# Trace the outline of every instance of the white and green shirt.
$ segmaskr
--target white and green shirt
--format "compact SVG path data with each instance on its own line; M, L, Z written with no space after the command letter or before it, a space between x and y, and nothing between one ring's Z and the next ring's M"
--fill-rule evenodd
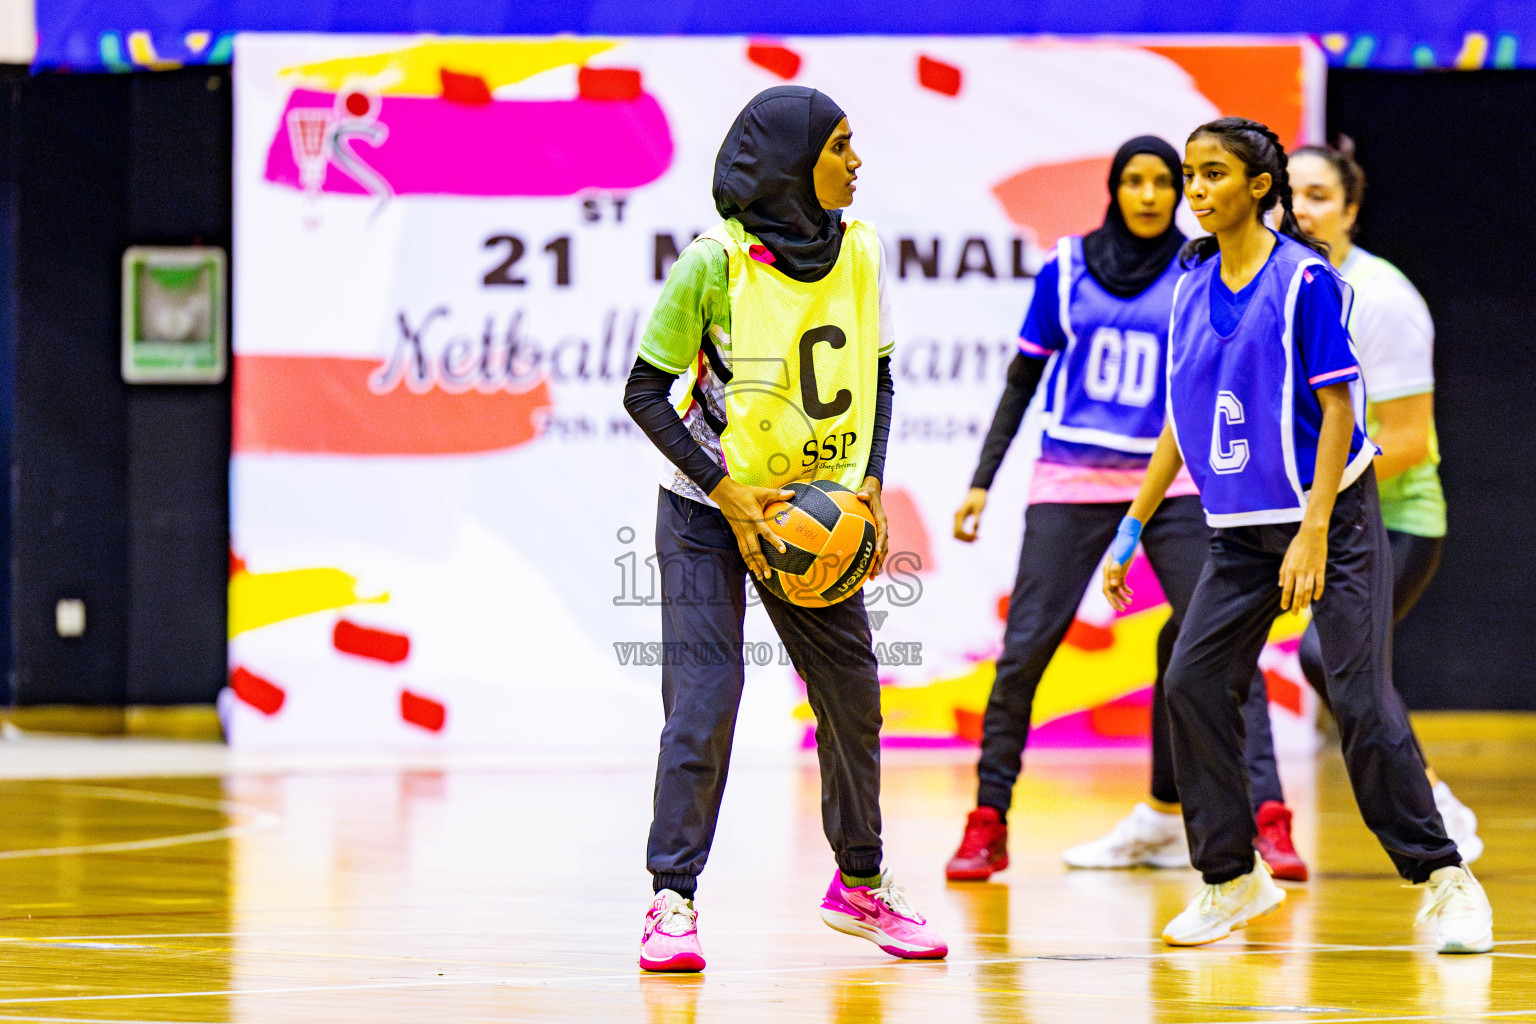
M1368 396L1368 428L1374 437L1379 431L1375 403L1434 391L1433 356L1434 326L1423 299L1409 280L1389 261L1354 246L1339 269L1356 294L1348 325L1360 358ZM1426 460L1379 485L1384 525L1390 530L1430 538L1443 537L1446 532L1446 506L1438 470L1440 458L1437 434L1431 418Z

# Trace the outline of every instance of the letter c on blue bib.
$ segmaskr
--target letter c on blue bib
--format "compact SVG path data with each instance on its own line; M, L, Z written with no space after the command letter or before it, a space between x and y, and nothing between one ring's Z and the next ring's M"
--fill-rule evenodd
M1212 427L1209 462L1212 470L1218 474L1232 474L1241 472L1248 463L1250 455L1248 441L1233 437L1224 448L1222 434L1223 425L1234 426L1244 424L1244 411L1241 403L1233 392L1223 390L1217 393L1214 420Z

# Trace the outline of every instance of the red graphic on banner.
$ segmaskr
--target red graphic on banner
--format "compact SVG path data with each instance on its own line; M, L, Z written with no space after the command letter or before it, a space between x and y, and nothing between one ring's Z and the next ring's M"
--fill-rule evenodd
M1130 740L1139 744L1149 738L1152 722L1151 689L1144 689L1105 704L1093 708L1088 711L1088 724L1094 733L1103 738Z
M439 72L442 85L442 98L447 101L473 105L485 105L494 101L486 81L478 75L470 74L462 74L443 67Z
M802 58L792 50L777 44L755 43L748 46L747 57L753 63L786 80L792 80L798 73L802 63Z
M376 360L329 357L249 355L235 357L233 448L238 453L352 454L357 455L433 455L478 453L508 449L534 440L539 434L538 416L554 404L543 380L525 391L466 392L455 394L433 388L421 394L402 386L381 395L369 389L369 377L379 368Z
M920 85L930 90L952 97L959 95L962 84L962 73L959 67L921 55L918 61L918 76Z
M1299 685L1281 674L1271 670L1265 670L1263 674L1267 685L1269 700L1273 703L1285 708L1298 715L1302 713L1303 703L1303 696Z
M1063 642L1079 649L1087 651L1105 650L1114 645L1114 633L1112 628L1075 618L1065 634Z
M578 70L578 94L585 99L603 101L623 101L628 102L638 100L642 94L642 77L639 70L626 68L599 68L583 67Z
M408 690L403 690L400 697L401 715L405 721L433 732L441 732L446 721L446 706L440 702L428 697L416 694Z
M274 715L282 708L286 698L284 690L271 682L256 675L241 667L236 667L231 674L230 687L238 699L269 716Z
M337 650L358 656L391 663L402 663L410 654L410 638L405 635L359 625L342 618L336 624L333 631L333 644Z

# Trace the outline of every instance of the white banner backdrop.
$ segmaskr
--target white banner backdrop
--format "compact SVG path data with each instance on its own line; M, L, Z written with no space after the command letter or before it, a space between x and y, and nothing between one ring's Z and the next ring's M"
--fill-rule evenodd
M715 150L737 111L757 91L787 81L819 87L846 109L864 165L852 216L873 223L885 241L897 333L895 414L886 491L893 527L893 570L866 591L888 684L888 733L912 743L963 742L974 730L1000 636L999 600L1012 586L1031 443L1021 437L997 482L980 542L968 547L949 538L1044 250L1062 233L1086 231L1102 218L1109 155L1129 136L1154 132L1179 145L1194 125L1227 112L1267 119L1288 142L1319 137L1322 64L1311 44L1295 40L1064 41L999 39L481 39L244 35L236 41L235 429L230 684L220 703L234 745L512 745L527 749L654 749L660 713L652 533L662 460L624 414L619 397L641 331L674 252L716 221L709 190ZM1083 718L1086 742L1136 739L1094 708L1135 701L1152 677L1150 637L1167 608L1146 607L1119 621L1089 596L1071 653L1048 677L1037 720ZM753 608L740 743L784 748L804 741L802 693L761 610ZM1285 691L1285 644L1268 655Z

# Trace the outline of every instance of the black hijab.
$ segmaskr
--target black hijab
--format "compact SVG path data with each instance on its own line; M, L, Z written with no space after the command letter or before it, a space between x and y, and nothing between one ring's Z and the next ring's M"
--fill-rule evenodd
M836 263L842 238L841 211L823 210L815 194L813 171L825 142L845 114L830 98L816 90L800 86L777 86L761 92L743 108L728 132L716 158L712 191L717 211L724 218L736 218L748 232L758 237L774 257L773 267L795 280L810 282L822 279Z
M1130 140L1120 147L1113 160L1108 179L1110 202L1103 225L1083 237L1084 262L1094 279L1109 292L1122 298L1129 298L1139 294L1156 281L1179 251L1186 238L1172 220L1162 235L1145 240L1134 234L1126 224L1117 197L1121 176L1130 160L1138 154L1152 154L1166 163L1181 196L1182 163L1178 154L1169 143L1155 136L1142 136Z

